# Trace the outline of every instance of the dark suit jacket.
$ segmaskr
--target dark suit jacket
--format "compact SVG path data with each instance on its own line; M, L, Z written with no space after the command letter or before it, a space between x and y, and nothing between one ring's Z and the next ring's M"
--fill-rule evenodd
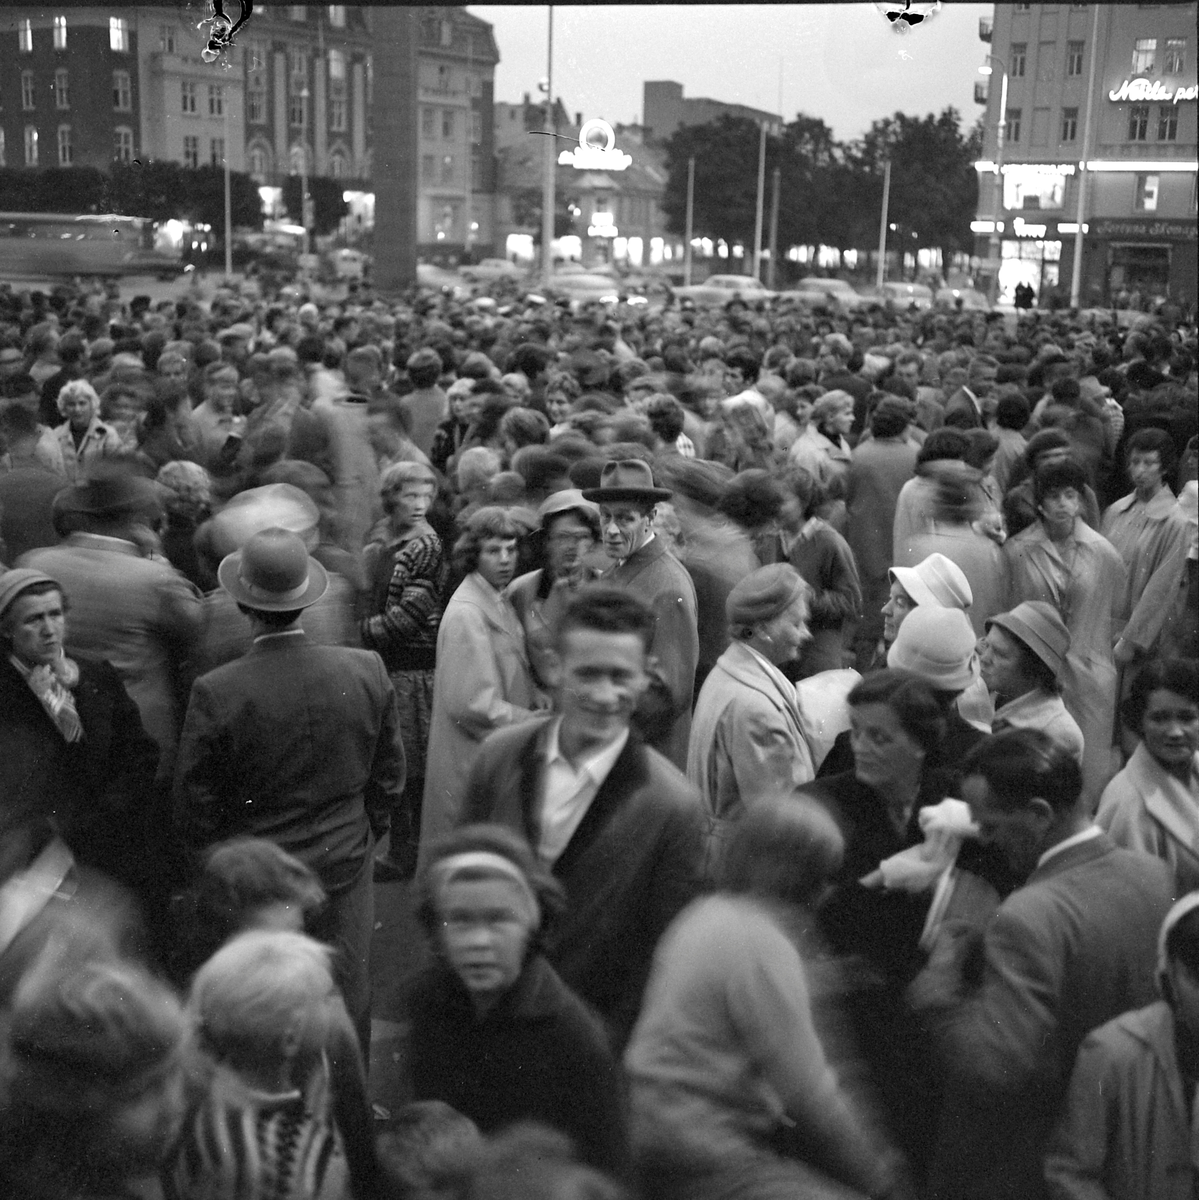
M130 885L137 885L148 869L151 844L159 842L163 832L154 781L159 749L142 727L139 711L113 667L105 661L75 655L81 679L72 693L85 736L77 743L67 743L30 687L5 655L0 658L0 830L49 816L80 862L99 869Z
M1119 848L1104 834L1055 854L1003 903L985 932L982 986L943 1015L938 1033L949 1075L930 1195L950 1200L1036 1200L1045 1194L1041 1163L1045 1142L1059 1114L1079 1045L1090 1031L1123 1012L1146 1005L1154 999L1155 941L1173 895L1169 871L1159 860Z
M354 879L369 849L371 831L378 837L387 829L390 807L402 794L406 771L395 694L380 657L375 652L311 644L302 633L261 638L245 655L202 676L193 686L180 746L174 796L176 828L187 845L196 850L237 835L270 839L309 865L327 887L335 888Z
M636 1020L655 945L672 918L699 892L704 826L701 799L682 774L663 757L631 736L552 871L566 889L568 908L546 946L549 959L566 983L601 1013L622 1046ZM546 739L551 717L496 731L484 741L469 777L463 823L493 821L509 826L538 846Z

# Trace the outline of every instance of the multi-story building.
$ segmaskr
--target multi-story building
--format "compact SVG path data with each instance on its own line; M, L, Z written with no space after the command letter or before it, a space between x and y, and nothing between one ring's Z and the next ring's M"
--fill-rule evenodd
M17 167L91 166L105 169L114 158L130 160L138 154L142 143L140 90L138 74L138 29L132 9L108 8L7 8L0 32L0 166Z
M0 166L90 165L105 168L115 159L168 159L192 166L223 162L256 178L267 206L279 206L284 178L301 172L343 180L356 225L368 225L373 217L371 112L374 50L370 5L259 5L238 34L233 49L211 64L201 58L210 33L194 6L180 3L119 8L9 8L0 35ZM493 112L494 71L499 57L490 25L459 8L432 5L418 11L418 92L411 116L419 131L418 250L484 254L491 252L495 179Z
M980 38L990 46L983 157L980 163L976 252L987 256L997 214L1001 225L998 271L1001 295L1009 300L1017 283L1028 283L1039 293L1069 295L1079 221L1083 230L1079 301L1083 306L1108 305L1128 291L1194 301L1197 287L1197 219L1196 3L1107 5L1019 4L996 5L994 19L980 24ZM1003 76L1007 76L1001 194L996 214L996 160ZM1079 212L1079 189L1084 173L1083 209Z
M589 265L615 262L634 267L663 264L682 257L682 241L666 233L666 219L661 203L668 177L661 149L645 140L640 126L617 126L613 132L617 147L630 159L623 169L599 169L559 162L555 168L555 188L559 203L571 213L575 232L558 239L554 254ZM495 107L498 172L496 202L497 250L511 258L527 261L533 259L535 237L540 236L539 215L544 177L544 135L537 132L549 128L544 103L531 103L528 93L520 104L499 103ZM581 135L585 123L580 112L570 118L559 100L555 100L555 157Z
M683 85L672 81L646 81L643 85L643 107L642 124L647 138L664 143L680 126L701 125L718 120L723 116L741 117L766 124L768 133L776 136L784 125L781 116L744 105L703 98L685 98Z

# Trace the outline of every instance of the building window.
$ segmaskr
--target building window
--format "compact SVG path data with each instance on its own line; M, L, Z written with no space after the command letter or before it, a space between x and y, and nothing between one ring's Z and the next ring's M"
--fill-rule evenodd
M114 131L114 160L121 162L130 162L134 156L133 130L127 127L116 127Z
M176 31L173 26L163 25L160 28L159 44L161 53L174 54L176 50Z
M477 145L482 142L482 114L477 110L472 110L471 115L471 140L472 144Z
M263 71L267 65L267 45L260 41L251 41L247 47L247 69L251 71Z
M1160 105L1158 109L1158 118L1157 140L1162 141L1175 141L1177 137L1178 120L1176 107L1172 105Z
M1015 3L1013 6L1015 12L1029 12L1031 9L1031 3Z
M57 130L57 142L58 166L67 167L72 165L73 154L70 125L60 125Z
M1135 210L1145 212L1154 212L1157 208L1160 177L1155 174L1137 175L1136 183Z
M210 151L210 163L214 166L219 166L223 165L225 156L225 144L223 138L211 138Z
M57 15L53 17L53 48L60 51L67 49L67 21L65 15Z
M24 143L25 165L29 167L36 167L38 163L38 132L35 126L26 126L24 130Z
M1007 137L1008 142L1016 143L1020 141L1022 114L1022 108L1008 108L1006 113Z
M440 24L440 46L447 48L452 45L453 37L453 27L451 22L443 20Z
M31 19L27 18L23 18L18 23L18 49L20 53L31 53L33 48L32 30Z
M477 75L470 74L467 78L467 86L468 94L474 98L482 98L482 78Z
M1010 73L1012 77L1024 77L1026 67L1027 43L1013 43L1011 49L1011 69Z
M1149 122L1149 105L1135 105L1130 108L1128 135L1128 141L1146 141Z
M183 137L183 154L185 165L190 168L197 168L199 164L199 137L191 134Z
M219 85L210 85L208 88L208 114L210 117L215 116L223 116L224 112L224 105L223 86Z
M289 117L289 124L293 126L302 126L305 122L305 111L304 98L302 95L294 94L289 97L288 111Z
M1170 75L1182 74L1185 68L1185 55L1186 39L1178 38L1166 38L1163 60L1163 73Z
M128 71L119 70L114 72L113 79L113 108L119 111L131 111L132 106L131 99L131 77Z
M328 52L329 76L331 82L344 84L346 79L346 60L345 53L338 49L332 49Z
M347 128L347 106L344 94L340 95L331 95L329 102L329 129L334 132L345 132Z
M1143 75L1154 72L1157 43L1155 38L1136 39L1133 53L1131 70L1133 75Z
M1037 80L1041 82L1052 82L1055 78L1055 66L1056 46L1054 42L1041 42L1038 47Z
M1078 107L1069 107L1062 110L1062 114L1060 138L1061 142L1074 142L1077 137Z
M6 158L5 135L3 127L0 127L0 168L6 167Z
M181 81L181 111L185 114L197 114L197 109L196 86L193 82L185 81Z
M364 65L365 85L365 100L368 108L372 102L373 92L373 56L369 53L364 56L363 65Z
M432 140L435 136L435 110L426 106L421 109L421 136L427 139Z
M331 26L337 28L345 28L346 24L346 5L328 5L328 19Z
M114 52L129 52L129 32L128 19L121 17L109 17L110 50Z
M340 154L336 153L330 156L329 163L329 172L331 178L338 179L347 177L347 164L345 158Z
M454 159L452 155L444 155L441 160L440 173L440 184L445 185L454 183Z
M482 169L482 165L481 160L478 155L473 155L471 162L471 186L472 190L477 192L483 190Z
M301 22L306 21L307 17L307 5L288 5L288 15L290 20Z
M249 153L250 174L258 180L265 179L267 171L267 161L265 151L260 147L253 147Z
M421 156L421 177L423 182L427 184L432 184L435 171L436 157L431 154L426 154Z
M447 94L450 90L451 76L449 68L443 65L438 66L437 83L437 91Z
M247 90L247 120L252 123L265 123L265 103L266 95L265 90L259 87Z
M35 108L35 98L34 75L31 70L22 71L21 80L22 109L27 111Z
M61 68L55 71L54 82L55 109L64 110L69 109L68 73L66 69Z
M1077 77L1082 75L1085 43L1081 41L1069 41L1067 45L1066 64L1066 73L1068 77Z
M299 47L293 47L289 53L289 63L290 91L298 93L306 86L308 70L306 51Z
M452 140L455 135L455 112L451 109L442 110L442 136L443 140Z

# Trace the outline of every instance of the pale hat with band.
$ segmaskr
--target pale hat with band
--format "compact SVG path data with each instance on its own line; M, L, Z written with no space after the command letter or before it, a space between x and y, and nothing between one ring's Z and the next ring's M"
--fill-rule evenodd
M1018 640L1057 676L1061 673L1071 641L1068 629L1057 610L1051 605L1042 601L1025 601L1009 612L996 615L985 622L985 629L989 632L992 626L997 626Z
M275 526L254 534L241 549L226 556L219 565L218 578L223 588L238 603L261 611L286 612L305 608L317 602L328 588L328 577L322 565L308 555L304 542L297 534Z
M655 503L670 498L671 494L669 490L655 486L652 469L648 463L638 458L606 462L602 470L599 487L583 490L583 498L598 504L626 501Z
M33 568L16 568L0 572L0 618L2 618L12 603L30 588L40 585L51 584L62 593L62 585L51 577Z
M898 582L917 606L925 606L966 610L971 606L973 599L971 587L962 569L941 553L933 553L913 567L892 567L888 572L891 582Z
M890 668L910 671L920 676L936 691L964 691L974 681L976 661L974 632L968 617L960 609L928 606L918 606L904 621L887 656L887 664Z

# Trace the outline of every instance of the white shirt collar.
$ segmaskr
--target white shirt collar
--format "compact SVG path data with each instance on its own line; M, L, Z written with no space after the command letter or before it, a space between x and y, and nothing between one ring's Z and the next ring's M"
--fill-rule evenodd
M304 632L303 628L296 628L272 632L259 635L252 640L254 644L273 638L279 638L291 636L303 636Z
M547 733L546 752L547 764L562 763L576 775L586 774L594 783L602 783L626 745L629 735L628 727L611 743L583 756L575 767L562 751L559 740L562 719L559 715L552 721Z
M1103 831L1099 826L1093 824L1056 844L1042 854L1038 860L1038 869L1053 857L1076 845L1089 841L1101 835Z

